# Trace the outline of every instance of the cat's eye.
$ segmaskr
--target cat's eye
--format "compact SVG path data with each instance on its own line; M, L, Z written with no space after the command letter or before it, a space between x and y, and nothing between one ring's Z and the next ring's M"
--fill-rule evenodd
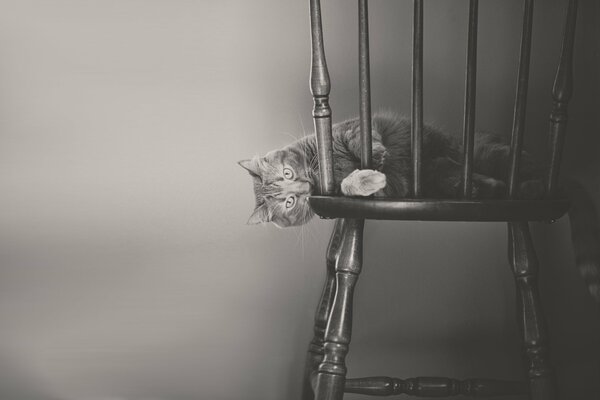
M296 197L292 195L292 196L287 197L285 201L285 207L289 209L290 208L294 207L294 206L296 202Z
M289 168L284 168L283 170L283 174L284 178L290 180L294 178L294 172Z

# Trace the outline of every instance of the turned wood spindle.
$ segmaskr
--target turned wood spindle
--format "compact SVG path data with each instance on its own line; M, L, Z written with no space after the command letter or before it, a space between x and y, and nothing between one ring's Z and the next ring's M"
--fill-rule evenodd
M351 337L352 321L352 305L354 289L362 267L362 246L364 219L347 219L344 224L343 234L340 246L340 254L335 266L336 276L336 291L326 330L323 348L324 356L318 370L315 391L315 400L341 400L343 396L346 371L345 358L348 351Z
M319 165L320 185L320 190L322 195L333 195L335 192L335 183L333 169L332 136L332 132L331 109L329 103L329 97L331 85L324 50L320 0L310 0L311 42L312 53L311 62L310 87L314 102L313 115L317 145Z
M369 49L368 0L359 0L359 95L360 113L361 141L361 168L366 169L370 169L372 164L372 137L371 114L370 70Z
M578 0L570 0L568 5L567 14L563 35L561 53L552 92L553 102L553 107L550 116L550 125L549 132L551 147L551 153L549 173L547 185L547 192L550 197L556 193L560 165L568 118L568 105L572 96L573 86L573 53Z
M510 150L510 168L508 186L509 198L515 198L518 194L518 178L521 154L522 150L525 124L530 62L532 34L534 0L524 0L523 23L520 50L518 74L516 95L514 109L513 123Z
M477 59L477 40L478 18L478 0L470 0L469 9L468 39L467 50L467 66L465 88L465 99L463 125L463 198L468 199L472 198L472 175L475 127L476 89Z
M340 253L340 246L344 225L344 219L337 219L331 236L326 255L326 276L324 288L315 314L314 327L314 336L310 343L305 366L304 384L302 398L304 400L313 400L317 369L323 358L323 349L325 330L332 306L335 293L335 265Z
M412 194L414 198L419 198L421 194L422 145L423 115L423 0L414 0L413 22L412 73L412 88L411 107L412 111L411 124L411 150L413 173L413 186Z
M509 250L509 260L515 280L517 289L517 319L523 338L524 351L527 362L527 368L532 400L555 400L555 383L552 369L548 359L548 353L545 323L538 290L537 279L539 267L532 240L527 222L509 222L508 226Z
M472 379L460 380L443 377L423 377L403 379L379 376L381 377L371 377L351 379L346 380L345 389L346 393L354 393L375 396L394 396L404 394L420 397L447 397L451 396L486 397L525 394L529 392L527 383L523 382L505 381L493 379Z

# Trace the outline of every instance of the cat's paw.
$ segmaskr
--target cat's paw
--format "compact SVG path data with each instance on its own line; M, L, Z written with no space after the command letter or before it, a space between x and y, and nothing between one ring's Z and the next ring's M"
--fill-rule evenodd
M383 169L384 164L387 157L387 149L379 142L374 141L372 145L372 163L374 169L379 170Z
M543 198L545 194L545 188L544 183L540 180L527 180L529 181L521 182L520 187L519 198L529 200L534 200Z
M489 177L477 180L475 180L473 184L473 197L476 198L487 199L502 198L505 194L507 189L506 184L502 181Z
M494 178L489 177L477 174L474 174L473 177L471 191L471 197L477 199L498 199L503 197L506 193L506 184L503 182ZM463 183L461 179L457 179L453 186L454 186L454 195L459 198L462 197L463 191Z
M386 177L383 173L373 170L366 169L362 170L356 170L354 171L343 180L341 184L341 190L344 195L349 196L369 196L382 189L386 186Z

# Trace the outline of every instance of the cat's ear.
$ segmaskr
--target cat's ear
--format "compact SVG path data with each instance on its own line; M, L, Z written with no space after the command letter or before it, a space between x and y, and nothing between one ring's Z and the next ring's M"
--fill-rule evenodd
M258 160L255 156L255 158L244 160L239 161L238 164L249 172L252 176L256 177L260 177L261 176L260 171L260 167L258 161Z
M251 225L263 223L270 222L270 216L268 210L267 205L263 203L263 204L257 207L252 214L249 219L247 223L249 225Z

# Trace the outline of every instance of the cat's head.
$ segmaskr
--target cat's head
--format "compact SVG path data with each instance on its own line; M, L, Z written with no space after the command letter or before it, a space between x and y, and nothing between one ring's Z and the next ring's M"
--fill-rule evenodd
M305 155L296 149L292 148L286 148L281 150L275 150L268 153L263 157L255 157L251 159L240 161L239 164L249 172L253 180L256 203L255 209L249 219L248 224L271 222L280 227L298 226L308 222L313 215L307 200L313 190L314 183L313 174L307 166Z

